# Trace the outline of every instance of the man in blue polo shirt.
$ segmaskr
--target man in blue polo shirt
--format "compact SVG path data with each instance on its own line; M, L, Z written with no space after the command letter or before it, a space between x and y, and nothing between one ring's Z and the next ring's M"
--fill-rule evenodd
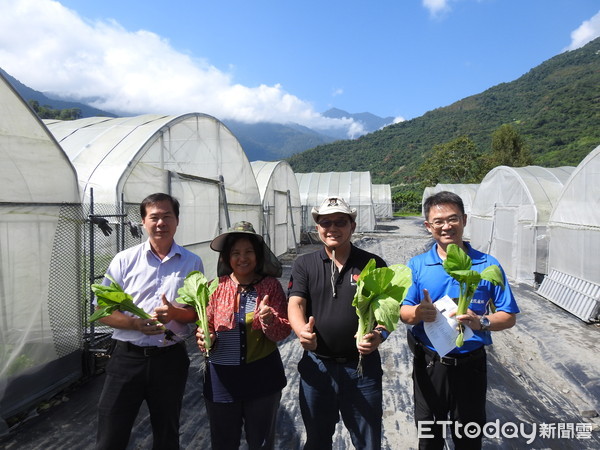
M307 435L304 449L331 449L333 436L340 414L356 449L381 449L382 415L382 369L378 347L387 337L389 333L384 327L374 323L372 331L364 336L362 341L357 345L355 336L358 328L358 317L352 303L356 289L356 279L371 257L375 259L377 267L385 267L385 263L381 258L356 247L351 242L351 237L356 227L356 208L351 208L342 198L330 197L325 200L319 208L313 208L312 213L323 248L313 253L299 256L292 269L289 291L288 320L305 351L298 365L298 370L301 378L299 395L301 412ZM362 355L363 375L357 373L359 354Z
M419 449L444 449L444 422L450 421L453 440L456 449L480 449L482 444L481 432L470 438L461 433L461 427L470 423L483 427L486 421L485 407L487 383L485 346L492 343L490 332L504 330L515 325L518 308L503 271L505 289L485 281L478 286L467 313L456 318L473 330L473 337L441 358L432 345L425 332L423 322L433 322L436 316L436 309L433 303L446 295L452 298L459 297L459 283L443 269L447 246L455 243L472 258L472 270L479 272L491 265L500 265L496 259L472 248L468 243L463 241L463 232L467 220L462 199L454 193L443 191L428 197L424 203L425 226L436 242L430 251L412 258L408 264L413 274L413 283L401 307L401 318L404 323L414 326L408 331L409 345L414 354L413 379L415 411L415 419L419 432Z

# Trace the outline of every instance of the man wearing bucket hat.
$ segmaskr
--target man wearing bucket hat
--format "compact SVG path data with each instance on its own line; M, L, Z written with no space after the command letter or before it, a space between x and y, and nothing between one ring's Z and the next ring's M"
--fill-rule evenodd
M350 241L356 226L357 211L339 197L329 197L317 208L311 209L319 237L324 245L316 252L299 256L292 269L288 294L289 298L288 313L290 323L305 351L298 365L301 380L299 389L300 407L307 435L304 449L323 449L332 447L332 439L340 413L355 448L376 449L381 448L382 414L382 370L378 347L390 334L381 326L375 326L357 346L355 336L358 325L358 317L352 303L356 288L356 279L369 260L374 258L378 267L385 267L385 262L380 257L355 247ZM357 372L358 359L362 354L363 374Z
M281 276L281 264L249 222L237 222L226 232L216 237L210 244L211 249L220 253L217 269L219 283L208 304L207 313L210 330L199 330L196 335L200 349L206 352L204 332L209 331L213 344L207 353L205 377L203 390L211 432L211 448L216 450L239 448L243 427L248 448L274 449L274 437L277 413L283 388L287 382L277 343L289 336L291 330L287 317L287 303L284 291L277 277Z

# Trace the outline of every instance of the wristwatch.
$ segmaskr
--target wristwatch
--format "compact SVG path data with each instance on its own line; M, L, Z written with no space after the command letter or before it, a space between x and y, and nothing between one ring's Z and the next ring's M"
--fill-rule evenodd
M374 331L378 331L380 335L383 343L388 337L389 337L390 333L388 330L383 327L379 327L381 326L374 328Z
M481 316L480 317L480 330L483 331L489 331L490 327L490 321L488 317L484 315L483 315Z

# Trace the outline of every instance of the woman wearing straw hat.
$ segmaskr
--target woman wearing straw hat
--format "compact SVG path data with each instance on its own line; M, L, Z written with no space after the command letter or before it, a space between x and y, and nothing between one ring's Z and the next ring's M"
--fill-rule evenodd
M207 357L204 387L204 397L210 424L212 449L239 449L242 426L250 449L269 449L274 447L275 422L283 388L287 382L276 342L283 340L289 335L291 330L287 317L287 300L281 285L277 278L281 276L281 264L249 222L239 222L211 242L211 248L220 253L217 271L219 278L219 284L208 305L207 312L213 344ZM199 329L196 335L199 347L204 352L204 330Z

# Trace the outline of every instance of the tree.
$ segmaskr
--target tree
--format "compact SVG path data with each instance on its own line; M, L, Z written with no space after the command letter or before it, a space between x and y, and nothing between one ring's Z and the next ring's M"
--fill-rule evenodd
M433 186L439 183L455 183L459 184L476 183L480 181L483 174L483 169L481 155L477 148L475 143L467 136L462 136L444 144L438 144L433 147L432 153L421 165L417 170L417 179L425 186Z
M532 164L533 160L523 139L511 124L504 124L495 130L492 136L492 150L490 154L487 158L487 166L490 170L497 166L503 165L513 167L522 167Z
M33 110L38 116L41 119L48 119L71 120L75 120L81 118L81 109L77 108L69 108L60 110L54 109L50 106L46 105L40 106L38 101L34 100L29 100L29 104Z

